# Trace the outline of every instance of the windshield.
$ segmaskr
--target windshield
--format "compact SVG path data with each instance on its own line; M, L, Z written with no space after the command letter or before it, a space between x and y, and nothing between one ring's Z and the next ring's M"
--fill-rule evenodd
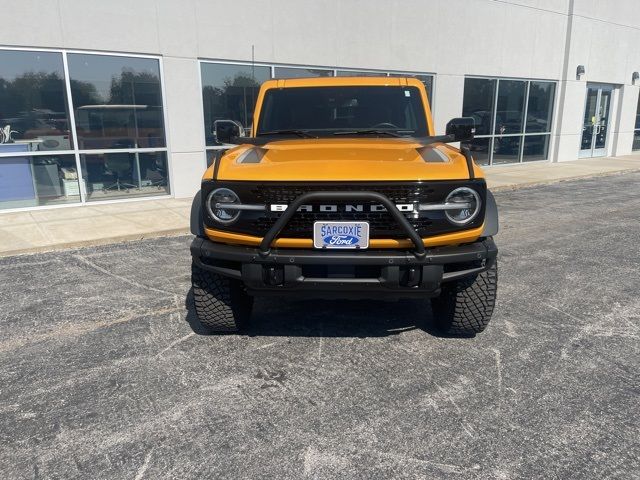
M290 134L294 131L311 133L315 136L346 135L378 135L386 133L410 136L427 136L427 129L425 112L418 88L398 86L331 86L329 87L299 87L267 90L259 118L257 135L278 134Z

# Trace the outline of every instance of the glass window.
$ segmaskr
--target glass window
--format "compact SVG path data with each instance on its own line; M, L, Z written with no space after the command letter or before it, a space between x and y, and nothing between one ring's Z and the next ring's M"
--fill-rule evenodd
M328 77L333 76L333 70L321 69L304 68L284 67L274 67L274 78L295 78L318 77Z
M495 79L489 79L467 78L465 82L463 98L463 109L462 116L474 118L476 129L476 135L486 135L491 134L493 120L495 92L497 83Z
M159 62L155 59L85 54L68 54L69 72L79 149L143 148L166 147L165 138Z
M531 81L529 90L526 129L526 133L551 132L551 125L555 88L555 84L551 82L543 82Z
M639 95L635 121L634 134L632 149L635 150L640 150L640 97Z
M28 150L26 143L5 144L4 152L15 151L17 156L7 157L0 157L0 209L32 207L37 206L80 202L80 192L74 154L58 155L24 155Z
M550 135L528 135L524 137L523 161L530 161L545 160L547 159Z
M246 128L250 128L253 122L253 113L260 85L265 81L270 79L271 67L207 63L202 63L201 68L206 146L218 145L213 137L213 123L217 120L228 119L238 121Z
M341 131L366 130L370 129L383 130L409 135L423 136L427 134L425 114L418 89L414 87L386 86L344 86L342 87L311 87L268 90L265 96L257 134L273 131L294 129L313 131L318 135L332 135Z
M390 73L389 76L392 77L410 77L419 79L425 86L430 106L431 106L432 102L433 79L432 75L419 74L409 73Z
M0 49L0 209L32 207L65 203L77 203L88 199L83 196L86 190L90 200L161 194L168 192L167 160L159 61L155 59L108 55L4 50ZM130 152L97 155L77 154L87 150L124 148ZM66 56L70 78L65 78L64 61ZM75 122L72 126L69 104L73 107ZM154 151L139 152L139 148L158 149ZM74 127L77 137L74 142L72 134ZM66 98L70 88L72 99Z
M520 149L522 138L522 136L509 136L505 137L494 137L492 164L514 163L519 161Z
M474 118L476 125L476 139L468 144L471 149L475 148L474 157L479 163L487 165L542 160L548 157L555 88L554 82L501 79L465 78L465 84L462 115ZM486 140L491 138L491 149Z
M474 160L480 165L489 165L491 156L490 153L491 149L491 145L492 139L488 137L486 138L474 138L472 141L461 144L463 146L470 149L472 155Z
M640 150L640 129L638 130L634 130L633 146L632 147L633 150Z
M62 54L53 52L15 51L0 50L0 153L4 144L24 144L29 151L71 150L73 146L66 94Z
M640 150L640 130L634 130L633 133L633 150Z
M495 114L495 134L515 134L523 132L523 119L524 115L526 86L527 82L523 81L507 80L500 80L498 86L497 110Z
M102 154L85 154L81 155L82 172L87 194L87 201L105 200L128 197L151 196L168 193L168 172L165 152L115 152Z
M358 70L337 70L336 74L339 77L351 77L355 76L364 77L387 77L387 72L382 72Z

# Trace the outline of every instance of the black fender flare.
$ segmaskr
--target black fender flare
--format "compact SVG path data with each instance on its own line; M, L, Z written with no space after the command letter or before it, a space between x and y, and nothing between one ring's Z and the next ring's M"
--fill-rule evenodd
M499 227L498 208L494 197L491 191L487 190L486 200L485 215L484 228L481 237L490 237L495 235L498 233Z
M193 235L203 237L205 236L204 227L204 221L203 217L202 206L201 191L199 190L194 197L191 208L190 219L190 230Z

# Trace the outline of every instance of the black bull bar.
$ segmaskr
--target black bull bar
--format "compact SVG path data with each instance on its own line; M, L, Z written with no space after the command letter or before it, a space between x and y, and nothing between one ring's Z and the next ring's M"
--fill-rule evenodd
M265 235L262 240L259 247L259 252L261 256L266 257L270 254L271 245L281 232L291 220L301 206L314 201L333 200L339 200L354 201L361 200L374 201L383 205L386 209L389 215L395 220L398 225L407 235L414 245L413 253L418 259L422 259L426 257L426 251L422 239L415 230L404 215L400 212L394 203L386 196L377 192L367 191L333 191L331 192L321 191L307 193L298 197L288 206L284 212L272 226Z

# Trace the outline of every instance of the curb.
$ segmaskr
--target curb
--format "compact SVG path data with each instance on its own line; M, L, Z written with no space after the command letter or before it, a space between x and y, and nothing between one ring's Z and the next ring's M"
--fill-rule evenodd
M516 190L560 183L570 181L620 175L624 175L630 173L635 173L640 172L640 168L628 169L605 172L601 172L563 178L524 183L520 183L508 185L504 185L488 188L493 192L514 191Z

